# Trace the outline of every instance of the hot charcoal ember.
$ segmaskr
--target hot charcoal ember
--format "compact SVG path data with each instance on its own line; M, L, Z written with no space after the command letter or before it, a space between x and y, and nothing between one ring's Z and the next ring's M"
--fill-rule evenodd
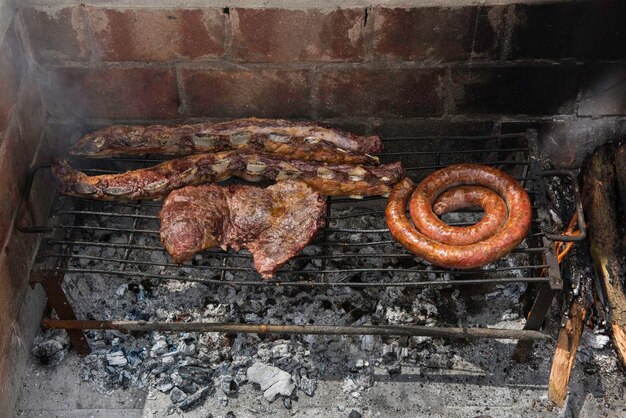
M303 182L287 181L266 188L238 185L228 187L210 186L190 186L172 192L165 201L159 216L161 222L160 233L161 241L176 263L190 260L195 253L213 247L220 247L225 251L230 247L237 251L245 247L252 253L256 270L265 278L271 278L277 270L307 245L323 224L326 207L325 199Z
M380 166L336 165L295 160L276 155L237 151L228 151L211 154L199 154L167 161L152 167L130 171L124 173L90 176L72 168L67 162L53 158L52 171L59 190L63 195L113 201L159 199L165 196L171 191L185 186L203 184L222 181L232 176L251 181L270 180L281 181L290 179L303 181L323 195L336 196L370 196L387 194L403 175L403 171L400 162Z
M157 125L147 126L131 126L117 125L101 129L86 135L71 149L70 154L94 157L105 157L123 154L139 154L184 155L240 149L259 151L288 156L294 158L340 164L378 164L378 159L367 154L383 151L382 142L378 136L359 136L337 129L325 128L315 123L280 120L250 118L220 123L210 123L170 126Z

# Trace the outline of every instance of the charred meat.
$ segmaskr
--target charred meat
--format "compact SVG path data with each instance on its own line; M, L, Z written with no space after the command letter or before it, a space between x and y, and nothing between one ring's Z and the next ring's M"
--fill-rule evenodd
M305 183L294 181L286 181L264 188L242 185L224 187L215 185L189 186L172 192L165 201L159 215L161 241L176 263L181 263L191 259L194 253L210 248L219 247L226 251L230 247L237 251L245 247L253 255L255 269L265 278L271 278L277 270L309 243L323 223L326 206L324 198Z
M326 164L292 159L278 155L239 151L226 151L218 153L197 154L167 161L152 167L130 171L124 173L89 176L73 168L65 161L53 159L52 172L59 191L65 195L112 201L161 199L173 190L186 186L218 182L231 177L238 177L249 181L272 180L276 181L301 180L323 195L332 196L369 196L386 195L403 176L403 171L400 162L377 166L367 166L340 164Z
M220 123L206 123L187 125L166 126L162 125L142 126L132 126L118 125L107 127L86 135L70 150L70 154L93 157L106 157L124 154L152 154L184 156L193 154L237 150L257 151L287 156L291 158L339 164L378 164L378 158L368 154L382 151L382 142L378 136L363 137L337 129L326 128L312 122L295 122L283 120L249 118Z

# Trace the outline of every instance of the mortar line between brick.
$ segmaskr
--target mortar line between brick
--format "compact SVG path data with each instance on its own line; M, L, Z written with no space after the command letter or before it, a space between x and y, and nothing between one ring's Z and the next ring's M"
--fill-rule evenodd
M186 116L189 114L189 109L185 90L183 77L182 73L182 69L177 65L175 68L175 72L177 88L177 92L179 101L178 113L181 115Z
M318 119L320 110L319 90L320 72L318 67L313 67L310 73L310 80L311 90L310 94L311 118L314 119Z
M512 5L507 9L505 17L504 26L502 33L502 45L500 57L500 60L507 60L511 53L513 35L516 23L516 5Z
M90 20L87 14L87 7L83 6L79 8L79 15L82 21L82 25L84 29L84 41L87 57L87 61L92 64L102 65L103 59L102 54L99 54L98 48L93 31Z
M351 8L361 8L365 6L381 5L391 8L398 7L407 8L444 7L479 6L512 4L521 0L423 0L417 2L413 0L389 0L385 2L366 0L341 0L327 1L322 3L303 0L187 0L181 5L181 0L163 0L159 1L149 0L118 0L112 5L110 0L21 0L24 6L33 7L46 7L50 5L63 5L68 6L82 4L97 6L113 6L117 8L158 8L168 7L187 8L212 7L251 8L255 9L264 8L276 8L290 10L297 10ZM550 0L535 0L536 3L548 2Z
M584 66L584 62L567 59L561 60L528 60L506 61L493 60L475 61L465 61L442 63L433 63L410 61L340 62L322 62L318 61L296 62L241 62L227 61L223 59L201 61L176 61L156 62L134 61L103 61L99 60L87 61L67 60L42 63L43 67L53 69L70 67L75 68L97 69L104 68L172 68L175 64L185 69L205 70L245 70L266 69L299 70L317 67L321 70L328 69L423 69L462 68L504 68L527 67L553 67L557 66L566 67ZM621 61L597 61L596 64L605 64L617 63Z
M579 73L578 80L578 86L577 93L574 104L573 109L573 113L579 117L580 117L579 112L579 110L583 95L585 86L585 80L587 76L587 75L584 70Z
M22 45L22 50L25 55L28 67L36 65L36 61L33 53L29 35L24 20L21 9L16 12L14 18L15 26L17 33Z
M229 13L221 12L225 15L224 18L225 22L224 23L224 48L223 61L233 62L233 19L231 13L234 13L229 9Z
M365 25L364 32L364 45L365 51L364 62L374 62L373 45L374 32L375 14L376 14L375 9L371 7L367 7L364 12L367 16L367 21Z
M591 117L578 117L572 114L566 115L515 115L481 114L477 115L465 114L454 115L453 114L440 117L390 117L382 118L375 116L351 116L322 118L329 123L358 124L367 125L379 122L408 124L415 123L441 122L448 123L477 122L550 122L555 120L564 121L572 121L586 118L595 119ZM132 118L128 119L118 118L92 118L80 119L80 124L88 126L99 126L115 124L161 124L217 122L236 119L231 117L182 117L169 119L159 118L152 119L140 118ZM76 125L77 118L64 118L55 116L48 119L48 125ZM613 115L611 116L603 116L602 119L609 121L615 121L626 120L623 115Z
M446 115L455 114L456 108L455 98L454 91L454 83L452 77L452 69L448 66L445 71L442 90L442 99L443 114Z

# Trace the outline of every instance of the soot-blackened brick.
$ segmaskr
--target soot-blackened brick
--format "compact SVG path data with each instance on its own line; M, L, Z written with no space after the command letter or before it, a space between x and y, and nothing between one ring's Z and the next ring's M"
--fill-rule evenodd
M506 7L498 6L494 7L474 7L452 8L432 7L407 9L403 8L375 8L374 27L374 51L378 58L386 59L436 62L486 58L496 58L500 55L501 42L501 34L505 19Z
M24 80L24 85L21 97L16 109L17 115L22 131L22 136L29 153L33 155L39 143L44 127L46 113L43 107L39 85L35 72L31 71Z
M515 23L511 40L511 54L513 59L538 58L551 59L570 58L593 59L623 59L626 55L626 1L595 1L593 2L567 2L552 4L518 5L515 9Z
M319 114L324 117L366 116L391 117L437 116L442 114L443 109L442 98L444 71L439 69L345 69L340 70L328 70L321 73L319 84Z
M224 53L225 19L221 9L181 9L175 10L153 9L111 9L88 7L87 14L99 53L107 61L163 61L210 58L218 58Z
M45 62L49 60L61 60L65 59L74 60L87 58L87 49L85 39L85 30L81 15L80 7L66 7L61 9L55 8L47 8L43 9L27 8L23 9L23 17L28 33L30 44L34 55L39 62Z
M310 76L308 70L239 70L235 71L215 70L187 70L183 71L184 87L189 111L192 116L233 117L244 117L251 116L268 117L305 118L310 117L311 108L310 103Z
M419 119L397 120L382 120L374 123L373 128L373 133L386 137L405 137L436 136L457 136L480 135L488 135L492 133L493 125L492 121L477 120L475 121L452 121L444 119L426 118L417 118Z
M7 44L3 43L0 47L0 141L1 143L2 133L7 129L12 109L17 101L18 92L20 80L13 63L14 56L11 49Z
M583 81L582 95L578 110L578 114L588 116L621 115L626 115L626 63L616 63L614 64L590 64L585 69Z
M233 55L238 61L257 62L317 61L358 61L364 58L364 9L350 9L326 11L322 10L249 9L234 9L231 13L233 37Z
M85 68L71 67L51 69L43 75L42 89L44 94L44 102L49 112L58 117L119 118L163 118L176 117L179 104L175 73L173 69L135 68Z
M452 71L456 109L457 113L478 114L519 114L538 115L569 114L574 111L575 101L578 90L580 67L572 65L565 66L529 66L519 67L459 68Z
M13 21L7 30L0 46L0 143L2 139L2 133L7 129L12 111L18 99L18 91L24 77L26 68L23 51L15 29L15 24Z
M0 188L2 191L2 202L0 205L0 249L4 244L6 239L10 234L12 221L19 197L21 189L25 181L29 164L32 158L28 153L25 147L17 125L12 124L7 131L5 138L0 145L0 173L2 173L0 180Z

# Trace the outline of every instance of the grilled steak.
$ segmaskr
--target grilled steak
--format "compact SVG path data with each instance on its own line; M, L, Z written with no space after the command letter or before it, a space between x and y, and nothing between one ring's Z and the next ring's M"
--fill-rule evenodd
M281 120L250 118L221 123L208 123L172 126L155 125L151 126L131 126L117 125L101 129L86 135L70 150L70 154L94 157L104 157L123 154L138 154L185 155L232 150L236 149L258 151L288 156L292 158L339 164L378 164L378 159L368 154L382 151L382 142L378 136L362 137L341 130L322 127L314 123L296 122Z
M326 206L324 198L305 183L294 181L286 181L264 188L241 185L225 187L215 185L189 186L172 192L166 199L159 215L161 241L176 263L181 263L192 258L193 254L212 247L220 247L225 250L230 247L237 251L245 247L252 253L256 270L265 278L271 278L277 270L309 243L323 223Z
M258 181L264 179L280 181L289 179L303 181L323 195L336 196L365 196L384 195L404 176L400 162L378 166L340 165L327 164L291 159L277 155L238 151L227 151L218 153L193 155L167 161L152 167L130 171L124 173L89 176L73 168L65 161L53 159L52 172L60 192L66 195L113 201L159 199L167 195L171 191L189 185L196 185L222 181L232 176L252 181Z

